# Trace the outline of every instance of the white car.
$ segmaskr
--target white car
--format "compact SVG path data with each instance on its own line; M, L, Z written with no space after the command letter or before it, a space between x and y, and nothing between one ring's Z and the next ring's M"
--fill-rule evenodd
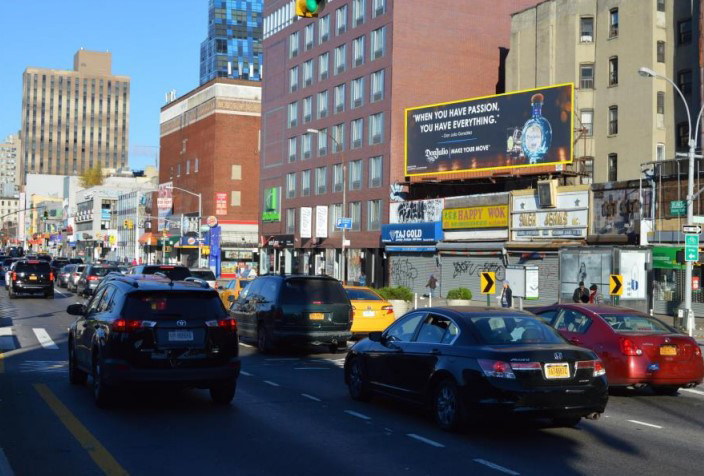
M214 289L216 288L216 278L212 270L208 268L195 268L193 269L189 269L190 273L191 273L191 277L199 279L207 282L210 287Z
M14 261L10 266L5 273L5 278L4 276L6 290L9 290L9 284L11 281L11 275L15 268L17 261Z

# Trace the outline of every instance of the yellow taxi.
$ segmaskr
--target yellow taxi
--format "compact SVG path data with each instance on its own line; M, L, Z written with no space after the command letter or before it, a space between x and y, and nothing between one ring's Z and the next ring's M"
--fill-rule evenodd
M235 299L236 301L240 293L252 280L236 278L237 279L232 279L221 285L219 285L218 290L220 298L225 308L229 309L231 305L229 301L229 296L233 296L234 301Z
M391 304L370 288L357 286L344 286L348 297L353 307L354 313L354 317L351 330L353 334L367 334L374 331L384 331L395 319L395 315Z

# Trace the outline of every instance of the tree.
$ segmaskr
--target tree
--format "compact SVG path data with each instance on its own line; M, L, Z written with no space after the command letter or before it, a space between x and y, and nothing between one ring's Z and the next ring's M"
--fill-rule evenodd
M92 167L85 170L81 175L79 180L81 187L85 188L89 188L95 186L103 184L103 176L102 167L100 163Z

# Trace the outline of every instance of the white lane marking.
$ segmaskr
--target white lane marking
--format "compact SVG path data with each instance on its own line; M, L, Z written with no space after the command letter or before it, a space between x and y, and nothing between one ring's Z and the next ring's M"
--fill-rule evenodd
M16 348L15 341L13 336L12 327L0 327L0 350L13 350Z
M68 371L68 361L24 361L19 364L20 372L25 373L33 372L48 373L62 373Z
M248 372L244 371L240 371L240 374L243 375L248 376L252 376L252 374Z
M5 476L14 476L14 473L10 464L2 448L0 448L0 475Z
M238 344L244 347L253 348L254 348L254 346L246 343L241 342Z
M39 342L43 348L56 350L58 347L51 338L47 332L44 328L32 328L33 331Z
M501 472L515 476L519 476L521 474L519 473L486 460L482 459L474 459L473 461L491 468Z
M54 290L55 293L57 293L62 296L65 297L68 295L60 291L55 287Z
M295 367L294 370L330 370L330 368L328 367Z
M264 380L264 384L265 383L271 386L277 387L281 386L280 385L274 382L268 380Z
M304 393L302 393L301 396L303 396L303 397L314 401L319 402L322 400L314 396Z
M704 391L692 389L682 388L678 389L682 392L686 392L704 396Z
M641 425L658 429L662 429L664 427L657 425L648 423L640 421L634 420L626 420L632 423Z
M443 448L446 446L438 442L421 436L413 433L408 433L407 436L432 446L439 448Z
M371 420L371 418L363 414L350 410L345 410L345 414L346 413L352 416L365 420Z

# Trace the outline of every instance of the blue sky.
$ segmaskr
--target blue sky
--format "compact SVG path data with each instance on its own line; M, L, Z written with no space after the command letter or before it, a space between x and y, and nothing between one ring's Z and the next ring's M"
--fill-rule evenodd
M22 73L29 66L59 69L73 69L73 54L82 47L91 50L112 52L112 69L114 73L131 77L130 146L159 146L159 111L165 100L165 92L174 88L179 97L199 85L199 46L207 33L208 0L0 0L0 113L0 137L16 133L21 127L21 107ZM130 167L138 169L148 165L146 157L130 157Z

